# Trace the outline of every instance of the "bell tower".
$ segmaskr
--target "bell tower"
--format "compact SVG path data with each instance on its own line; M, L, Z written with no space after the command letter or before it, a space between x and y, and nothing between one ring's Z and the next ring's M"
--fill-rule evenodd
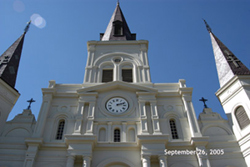
M136 34L131 33L124 16L121 10L119 3L118 3L108 25L105 32L100 34L100 41L90 41L87 43L88 53L88 58L85 72L84 83L99 83L105 83L115 81L123 81L131 83L151 83L147 53L148 49L148 41L144 40L136 40Z
M250 166L250 153L249 155L250 149L249 147L250 143L250 129L249 131L250 125L250 71L230 50L213 34L211 29L205 20L206 26L211 38L212 45L215 59L218 76L220 84L220 89L216 92L216 96L217 96L228 118L240 147L244 158L248 166Z

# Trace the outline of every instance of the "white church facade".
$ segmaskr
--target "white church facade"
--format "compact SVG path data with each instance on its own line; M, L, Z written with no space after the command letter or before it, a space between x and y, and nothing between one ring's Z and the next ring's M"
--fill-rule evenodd
M42 88L43 100L37 121L29 108L25 110L10 121L6 121L9 114L19 96L18 92L15 88L15 80L26 31L0 58L0 167L185 167L250 167L250 71L244 65L212 32L210 28L206 23L211 39L221 88L216 93L229 120L223 119L219 114L205 107L197 120L192 101L192 94L193 88L186 86L185 80L181 80L177 83L152 83L149 70L148 54L148 40L136 40L136 34L131 33L118 2L105 33L100 34L100 41L91 41L87 42L88 56L83 84L57 84L55 80L49 81L49 88Z

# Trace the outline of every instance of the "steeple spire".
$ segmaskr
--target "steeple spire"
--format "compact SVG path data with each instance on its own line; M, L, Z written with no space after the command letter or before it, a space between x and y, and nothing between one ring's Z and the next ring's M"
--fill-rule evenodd
M212 30L204 18L203 20L204 22L208 31L208 32L212 32Z
M13 88L15 87L16 79L18 71L19 64L21 56L24 39L25 35L28 30L29 26L31 22L28 22L23 34L0 56L0 78L3 80Z
M206 21L204 20L205 23L210 35L213 49L216 65L220 86L222 87L231 79L236 75L250 75L250 70L233 54L217 37L212 33L211 29L208 25Z
M114 12L112 16L104 34L102 32L100 35L100 40L102 41L119 40L136 40L136 34L133 34L131 33L124 16L121 10L119 1L117 1L117 4Z
M31 25L31 19L27 24L24 30L24 33L27 33L29 29L30 23Z

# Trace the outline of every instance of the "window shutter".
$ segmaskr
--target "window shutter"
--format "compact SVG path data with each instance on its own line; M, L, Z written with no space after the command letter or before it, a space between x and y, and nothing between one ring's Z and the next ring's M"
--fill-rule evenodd
M132 71L132 69L123 69L122 72L122 78L124 82L133 82Z
M239 125L241 129L245 128L246 126L250 124L250 122L249 118L244 109L241 105L240 107L237 108L235 112L235 115Z

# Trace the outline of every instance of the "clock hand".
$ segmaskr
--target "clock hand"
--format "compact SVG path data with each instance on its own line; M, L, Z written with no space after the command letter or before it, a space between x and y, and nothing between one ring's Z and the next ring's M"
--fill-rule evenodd
M121 103L116 104L116 106L124 104L125 102Z

